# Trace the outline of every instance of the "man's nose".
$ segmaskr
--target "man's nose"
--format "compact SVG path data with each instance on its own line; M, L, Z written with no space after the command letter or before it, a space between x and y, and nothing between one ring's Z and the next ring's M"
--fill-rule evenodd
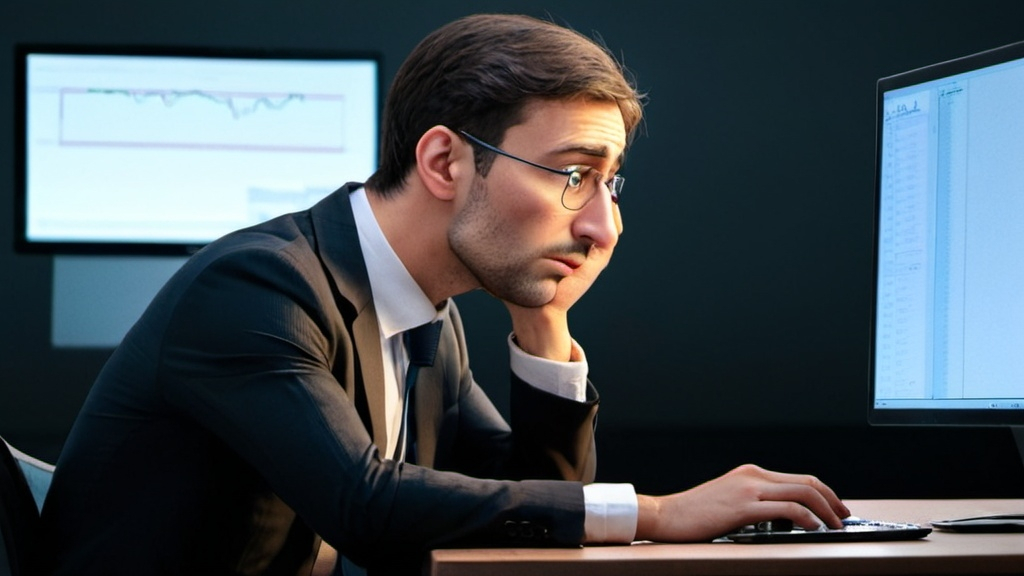
M612 198L606 187L602 183L602 189L584 206L579 210L573 224L573 232L575 237L582 240L586 240L597 247L606 249L614 247L622 230L621 214L617 205Z

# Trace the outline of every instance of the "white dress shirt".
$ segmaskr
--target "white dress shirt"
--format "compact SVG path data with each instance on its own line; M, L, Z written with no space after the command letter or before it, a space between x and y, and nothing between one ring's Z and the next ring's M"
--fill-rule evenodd
M447 314L447 303L437 311L395 253L380 228L370 206L364 188L350 194L363 258L366 265L380 330L385 380L386 433L387 437L386 457L395 454L402 421L404 386L404 375L410 363L401 336L405 331L442 318ZM638 504L634 488L629 484L594 484L584 485L586 543L631 542L635 536ZM532 356L521 350L509 336L510 368L522 380L547 392L578 401L585 400L588 368L584 352L573 340L574 354L580 361L559 362Z

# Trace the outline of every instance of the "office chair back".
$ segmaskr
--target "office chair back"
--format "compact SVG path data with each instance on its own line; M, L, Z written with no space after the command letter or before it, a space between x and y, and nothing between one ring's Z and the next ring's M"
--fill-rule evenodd
M0 550L0 576L25 576L31 573L30 566L39 526L39 512L33 495L18 463L12 454L6 442L0 437L0 535L2 539Z

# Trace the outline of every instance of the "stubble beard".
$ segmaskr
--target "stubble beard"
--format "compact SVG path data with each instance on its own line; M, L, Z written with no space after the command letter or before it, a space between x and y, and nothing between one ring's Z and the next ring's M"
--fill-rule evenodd
M540 307L553 299L560 277L554 276L539 277L529 270L531 263L536 262L537 258L515 250L517 246L509 246L514 224L496 217L487 200L489 191L482 179L476 178L465 206L454 218L448 234L449 245L456 256L484 290L497 298L522 307Z

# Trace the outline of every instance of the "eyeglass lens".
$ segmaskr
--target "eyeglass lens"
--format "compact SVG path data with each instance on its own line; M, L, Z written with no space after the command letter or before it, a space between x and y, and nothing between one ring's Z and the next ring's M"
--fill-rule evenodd
M573 172L568 178L562 196L562 202L564 207L571 210L580 210L603 188L602 184L608 188L613 202L618 203L625 178L616 174L612 179L606 182L601 182L599 173L594 172L588 173Z

